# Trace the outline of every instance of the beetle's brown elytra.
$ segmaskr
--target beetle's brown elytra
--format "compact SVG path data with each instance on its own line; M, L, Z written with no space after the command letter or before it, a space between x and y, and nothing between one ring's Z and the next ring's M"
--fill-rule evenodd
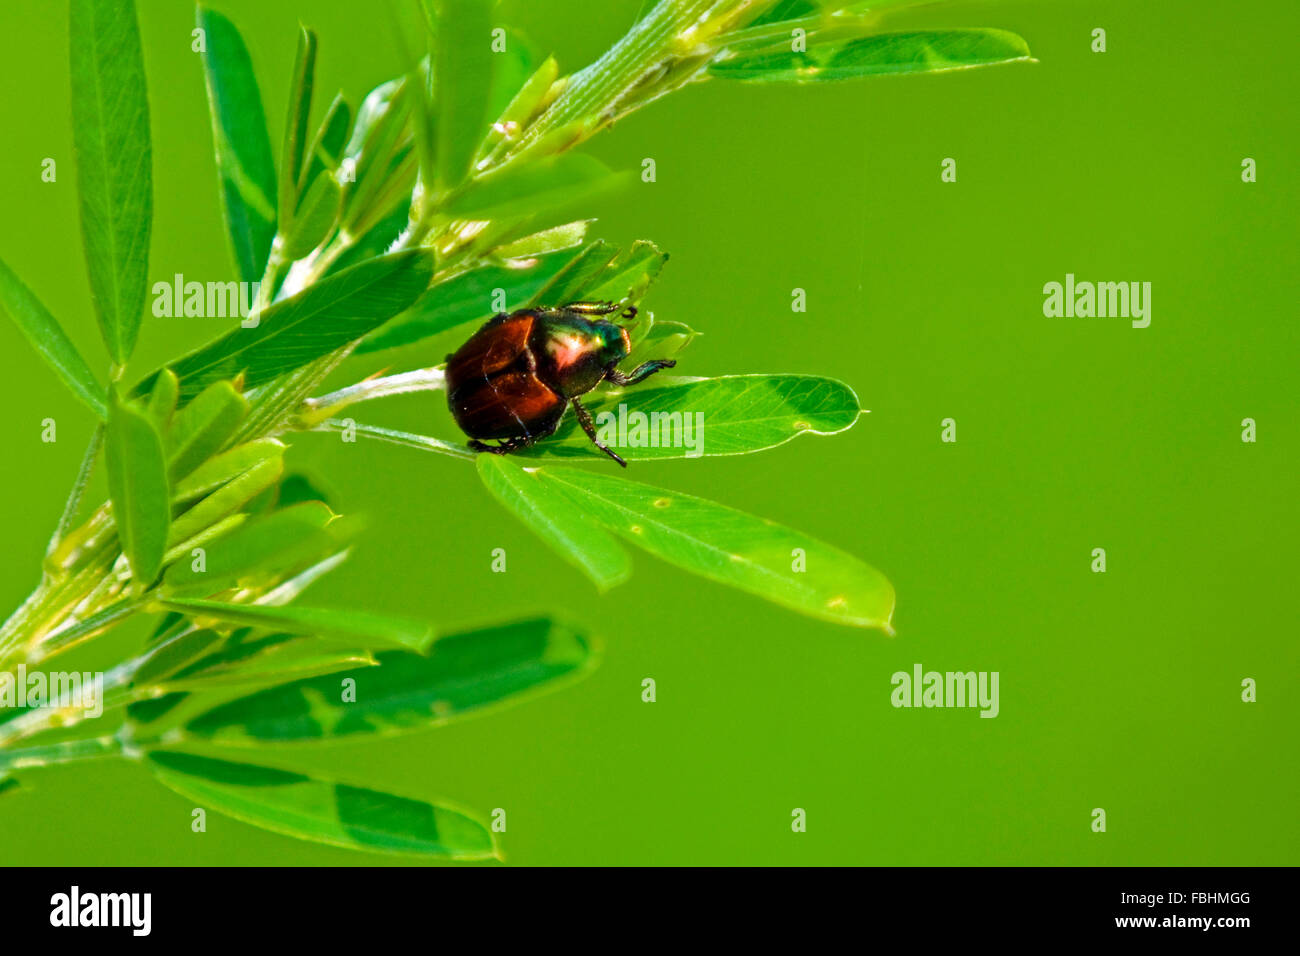
M493 317L447 359L446 373L449 408L459 427L470 437L469 447L475 451L506 455L554 434L571 403L581 427L598 449L626 468L626 462L597 438L594 423L579 398L606 380L621 386L635 384L662 369L676 366L675 360L650 360L625 375L616 366L630 354L630 341L625 328L602 317L620 310L617 304L579 302L556 308L531 308ZM635 307L627 307L620 317L627 319L635 317Z

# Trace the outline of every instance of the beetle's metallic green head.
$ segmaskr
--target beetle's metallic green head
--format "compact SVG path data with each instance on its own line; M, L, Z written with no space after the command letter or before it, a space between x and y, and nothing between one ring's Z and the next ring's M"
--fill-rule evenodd
M603 366L615 365L627 357L631 351L630 341L627 330L609 321L598 321L593 324L598 341L597 352L600 361Z

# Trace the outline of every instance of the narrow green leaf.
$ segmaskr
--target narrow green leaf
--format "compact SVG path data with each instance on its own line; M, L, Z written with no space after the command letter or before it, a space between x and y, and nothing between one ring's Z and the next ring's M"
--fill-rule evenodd
M186 405L175 418L174 426L168 434L166 444L169 472L172 481L179 481L221 449L237 428L248 412L248 403L229 381L222 380L212 383Z
M329 528L336 516L322 502L303 502L248 521L207 548L202 570L196 570L193 562L180 561L169 567L163 577L162 590L165 595L211 595L234 587L253 588L273 582L290 570L304 567L340 550L343 536Z
M160 435L167 436L179 397L179 381L171 369L163 369L155 380L147 402L147 410Z
M779 446L802 434L831 435L852 428L862 411L856 394L847 384L823 376L754 374L698 379L671 379L655 386L656 379L624 389L610 389L589 394L582 399L595 420L598 436L628 461L747 454ZM603 457L578 426L575 416L566 416L554 437L520 453L529 457Z
M394 183L405 186L404 177L398 174L396 156L403 138L411 99L405 78L379 85L365 97L359 110L353 132L345 150L345 158L352 180L344 191L342 227L352 235L363 235L383 218L386 211L379 208L376 198L383 188ZM402 226L406 225L407 211L401 210Z
M843 80L869 76L896 74L935 73L1032 59L1028 46L1020 36L1002 29L976 29L886 33L847 41L812 42L806 52L793 52L787 49L721 59L709 67L710 76L754 82L784 82L805 83Z
M598 283L599 279L619 256L618 248L603 240L598 240L586 246L575 256L549 282L536 292L528 304L533 307L562 305L581 300L584 290Z
M188 614L197 619L209 618L216 621L318 636L325 639L342 641L356 647L399 646L423 652L433 639L432 629L424 623L346 609L311 608L294 605L285 606L251 605L186 598L170 598L160 602L164 608Z
M287 507L293 504L312 501L319 502L331 507L332 495L323 488L315 478L299 472L284 476L280 484L278 501L279 507Z
M209 649L223 642L224 636L213 629L195 629L158 645L136 671L132 680L132 686L140 688L152 686L179 670L202 655Z
M199 546L193 539L233 515L245 504L276 483L283 471L282 455L275 455L256 463L248 470L211 493L173 520L167 548L172 549L188 542L193 546Z
M295 214L299 196L297 184L303 163L314 84L314 75L317 44L314 32L300 27L280 164L279 191L279 227L282 234L288 230Z
M684 570L755 595L806 615L845 625L880 628L890 633L895 591L882 574L846 552L779 524L709 501L591 471L549 466L535 469L540 478L564 492L587 515L627 541ZM801 553L804 570L795 570Z
M263 277L276 227L277 183L263 103L247 49L237 28L224 15L200 5L197 12L198 26L205 31L206 50L202 55L218 172L221 185L223 212L240 280L253 283Z
M338 649L311 637L297 637L287 634L252 636L251 629L243 629L205 655L191 654L190 659L167 671L153 673L147 681L137 674L136 683L153 685L166 692L245 688L278 684L341 671L373 666L377 663L373 655L364 651ZM216 642L206 642L210 648Z
M494 257L501 260L526 260L534 257L574 248L583 244L589 225L594 220L578 220L546 229L520 238L495 248L493 252Z
M470 220L491 220L536 213L590 199L614 188L626 179L625 175L615 174L593 157L578 153L565 153L532 162L514 162L474 180L448 200L441 210L451 217Z
M356 353L361 354L404 345L434 336L458 326L486 321L496 312L492 307L494 291L499 288L505 291L505 312L521 308L574 257L574 252L566 251L540 256L528 267L514 268L504 265L492 265L466 272L433 286L412 308L372 331L357 347Z
M46 570L52 575L58 575L63 567L54 557L76 525L84 495L103 444L105 428L103 424L96 424L79 466L77 475L67 498L58 523L47 547L46 556Z
M565 289L555 293L558 297L555 303L584 300L588 301L635 302L640 300L661 271L668 258L667 254L660 251L653 242L638 240L628 249L619 255L581 288ZM563 298L573 295L577 298Z
M441 188L449 189L459 185L469 172L471 162L487 131L496 55L492 51L491 5L480 0L441 0L435 44L434 103L437 132L437 170Z
M527 40L522 34L503 26L504 34L502 41L505 47L503 51L493 54L494 67L487 107L487 117L493 120L504 118L511 106L537 75L536 57Z
M165 550L170 524L169 486L162 442L150 417L136 406L124 402L114 393L110 403L105 443L107 472L112 508L123 550L130 564L134 580L139 587L147 587L157 577Z
M307 742L359 735L389 735L429 728L500 705L517 703L536 693L551 691L591 672L598 660L590 638L543 617L441 637L426 657L402 651L385 651L375 655L379 666L281 685L223 704L192 719L185 730L223 745L252 746L268 742ZM354 703L341 703L337 691L343 677L356 680L357 695Z
M304 257L319 245L331 232L339 216L341 190L333 174L328 170L321 170L303 196L284 241L284 257L291 260Z
M588 520L581 509L559 490L540 480L532 469L526 469L502 456L479 454L476 459L477 470L484 484L497 500L523 522L563 558L587 575L602 592L626 581L631 574L630 556L617 540L600 527Z
M208 494L247 472L265 460L282 457L286 446L275 438L263 438L234 447L209 459L176 484L173 490L173 503L183 503Z
M70 50L74 147L77 161L83 241L94 306L108 350L115 364L124 365L135 346L148 287L147 274L152 218L151 145L147 89L134 0L71 0Z
M458 860L487 859L496 855L492 837L487 828L462 812L448 807L281 770L171 751L152 751L146 756L157 780L191 801L241 821L282 835L356 850L438 857Z
M651 359L673 358L690 344L694 339L702 334L683 323L672 321L655 321L652 317L642 315L642 329L635 330L641 334L631 334L632 349L622 365L630 370Z
M559 75L558 64L554 57L548 57L521 86L500 114L489 135L488 146L492 146L501 141L513 142L517 140L530 121L543 109L549 92Z
M263 385L282 373L296 369L359 338L413 304L428 287L433 266L425 251L413 250L366 261L313 284L291 298L280 300L262 312L256 327L241 327L170 364L180 379L182 399L193 395L213 382L243 373L246 389ZM140 387L149 388L152 377Z
M103 387L97 381L93 373L59 323L27 286L0 259L0 306L7 312L30 343L76 397L102 419L108 414Z
M529 305L554 307L580 301L636 302L643 297L669 257L650 242L638 241L623 252L601 240L591 244L546 286L535 295Z
M298 186L300 192L304 191L323 171L336 172L342 162L351 124L352 112L347 101L340 92L331 103L306 154L304 165Z
M250 516L246 513L235 513L227 516L203 528L196 534L187 538L178 532L177 526L174 522L172 533L169 537L168 550L164 555L163 564L167 566L183 559L189 560L197 558L193 549L205 548L211 543L241 526Z

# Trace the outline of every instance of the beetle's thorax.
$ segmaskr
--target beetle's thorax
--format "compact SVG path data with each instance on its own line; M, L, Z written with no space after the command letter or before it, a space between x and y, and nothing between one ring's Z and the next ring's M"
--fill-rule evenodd
M590 392L628 354L626 333L614 323L589 320L581 316L561 310L540 313L531 333L529 345L536 363L538 377L559 394L570 398Z

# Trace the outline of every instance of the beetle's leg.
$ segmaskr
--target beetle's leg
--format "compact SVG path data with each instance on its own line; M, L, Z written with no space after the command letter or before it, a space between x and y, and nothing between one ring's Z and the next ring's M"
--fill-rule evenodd
M474 452L485 452L498 455L506 455L525 448L534 443L537 439L531 436L526 438L514 438L503 440L499 445L489 445L476 439L469 441L468 446Z
M644 380L658 371L676 366L675 360L666 359L664 360L652 360L644 363L636 368L632 372L625 374L615 368L606 375L608 381L615 385L624 386L636 384Z
M572 401L579 424L592 442L603 452L623 467L627 467L626 461L599 440L590 414L576 397Z
M601 316L608 315L619 310L619 304L612 302L576 302L563 306L565 310L584 315L594 315Z

